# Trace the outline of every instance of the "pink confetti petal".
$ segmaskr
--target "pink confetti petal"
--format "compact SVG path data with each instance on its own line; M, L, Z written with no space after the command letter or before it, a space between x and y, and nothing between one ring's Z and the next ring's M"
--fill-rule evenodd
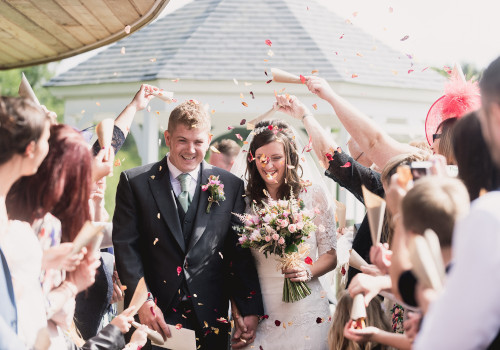
M181 266L178 266L177 269L177 271L178 277L182 271L182 270Z
M272 44L271 40L267 39L268 40L265 40L266 45L270 46L271 48Z
M409 35L405 35L404 37L399 40L402 41L407 41L405 40L409 39Z
M350 162L346 162L343 166L340 167L342 168L346 168L351 167L351 163Z

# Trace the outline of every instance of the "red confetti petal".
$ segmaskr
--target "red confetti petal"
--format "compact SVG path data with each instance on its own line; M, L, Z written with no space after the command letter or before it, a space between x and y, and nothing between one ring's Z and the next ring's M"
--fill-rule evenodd
M271 48L272 44L271 40L267 39L268 40L265 40L266 45L270 46Z
M234 129L234 127L232 126L228 126L227 129L230 130Z
M408 70L408 74L412 73L413 72L415 71L413 69L409 69L411 70Z
M269 125L268 128L269 130L273 130L273 125Z
M344 33L343 32L339 38L340 39L342 39L344 37Z
M262 319L268 319L269 317L267 314L265 315L264 316L263 314Z
M240 122L240 125L244 125L246 123L246 119L242 119Z
M151 306L150 309L151 312L154 317L156 317L155 311L154 310L154 306Z
M343 166L340 167L342 168L346 168L351 167L351 163L350 162L346 162Z
M353 73L351 77L353 78L357 78L359 76L357 74Z
M250 294L252 295L256 295L256 291L251 291Z
M323 322L323 319L321 317L317 317L316 322L317 323L319 324Z
M250 93L252 97L252 99L256 99L255 98L254 94L251 90Z
M304 76L300 75L300 79L303 84L305 84L306 80L306 78Z
M344 266L342 266L341 270L341 274L344 276L346 274L346 270Z
M281 321L277 320L275 320L275 324L278 328L281 324Z
M177 269L177 271L178 277L182 271L182 270L181 266L178 266Z
M182 324L176 324L175 327L178 331L179 330L182 328Z
M314 104L312 105L315 110L317 110L318 106L317 108L317 104Z
M326 153L325 155L329 161L332 161L333 160L333 156L329 153Z
M241 135L239 134L235 134L236 137L241 141L243 141L243 139Z
M313 264L313 261L312 260L309 256L305 258L304 261L306 264L311 265Z
M272 79L271 79L267 81L266 84L268 84L272 82Z

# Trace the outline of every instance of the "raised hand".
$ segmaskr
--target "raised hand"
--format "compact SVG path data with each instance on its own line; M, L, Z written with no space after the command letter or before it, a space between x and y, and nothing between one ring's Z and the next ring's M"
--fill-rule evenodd
M172 336L168 326L165 321L162 311L155 304L153 300L148 300L143 304L138 313L141 324L145 324L147 326L151 329L156 331L161 334L165 341L166 339Z
M304 115L311 114L309 110L296 96L290 95L276 95L276 102L279 107L279 111L281 111L297 119L302 120Z
M152 90L156 87L146 84L142 84L139 90L134 97L130 104L130 106L136 107L136 111L139 111L145 109L149 103L154 97L153 95L147 92L147 90Z
M386 276L379 276L375 277L362 273L356 275L352 280L348 288L349 294L353 297L358 294L364 294L365 306L368 306L370 302L381 290L386 289L391 287L390 277Z
M334 92L326 80L317 76L306 76L306 86L308 87L309 91L321 98L328 101L332 99L334 95Z
M96 270L100 265L100 260L92 256L87 254L85 258L81 262L76 269L72 272L68 273L66 281L73 284L77 288L78 292L85 290L95 282L95 278Z
M80 263L84 256L83 251L73 255L69 255L73 248L73 243L64 243L51 247L43 251L42 265L42 269L55 269L64 270L70 272L75 270Z

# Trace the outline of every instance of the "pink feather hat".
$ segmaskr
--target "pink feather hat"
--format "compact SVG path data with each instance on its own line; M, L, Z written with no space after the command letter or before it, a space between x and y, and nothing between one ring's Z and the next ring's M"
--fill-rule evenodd
M434 102L428 112L425 123L425 130L428 143L432 146L432 135L436 132L439 125L445 120L451 118L459 118L469 112L479 109L481 105L480 91L477 82L467 81L459 65L456 65L451 73L449 82L445 86L444 95Z

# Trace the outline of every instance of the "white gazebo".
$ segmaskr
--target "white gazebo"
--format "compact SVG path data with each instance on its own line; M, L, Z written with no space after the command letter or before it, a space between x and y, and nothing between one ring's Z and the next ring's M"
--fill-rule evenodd
M276 91L297 95L314 113L325 128L335 131L338 143L344 147L348 136L328 104L310 93L304 85L285 85L271 82L270 67L278 67L296 74L309 75L314 71L326 79L337 92L379 123L394 137L404 141L424 136L424 119L429 107L440 95L443 88L443 78L436 72L413 64L411 57L394 50L320 5L310 0L306 6L301 0L196 0L111 46L84 62L51 80L47 85L55 95L65 100L65 122L80 127L86 127L106 117L116 117L132 98L143 81L174 92L176 100L195 99L207 104L212 114L213 133L216 137L229 132L227 126L239 126L242 119L251 120L271 107ZM169 113L176 106L156 99L151 102L151 111L139 112L131 129L143 164L156 161L158 157L158 131L166 128Z

